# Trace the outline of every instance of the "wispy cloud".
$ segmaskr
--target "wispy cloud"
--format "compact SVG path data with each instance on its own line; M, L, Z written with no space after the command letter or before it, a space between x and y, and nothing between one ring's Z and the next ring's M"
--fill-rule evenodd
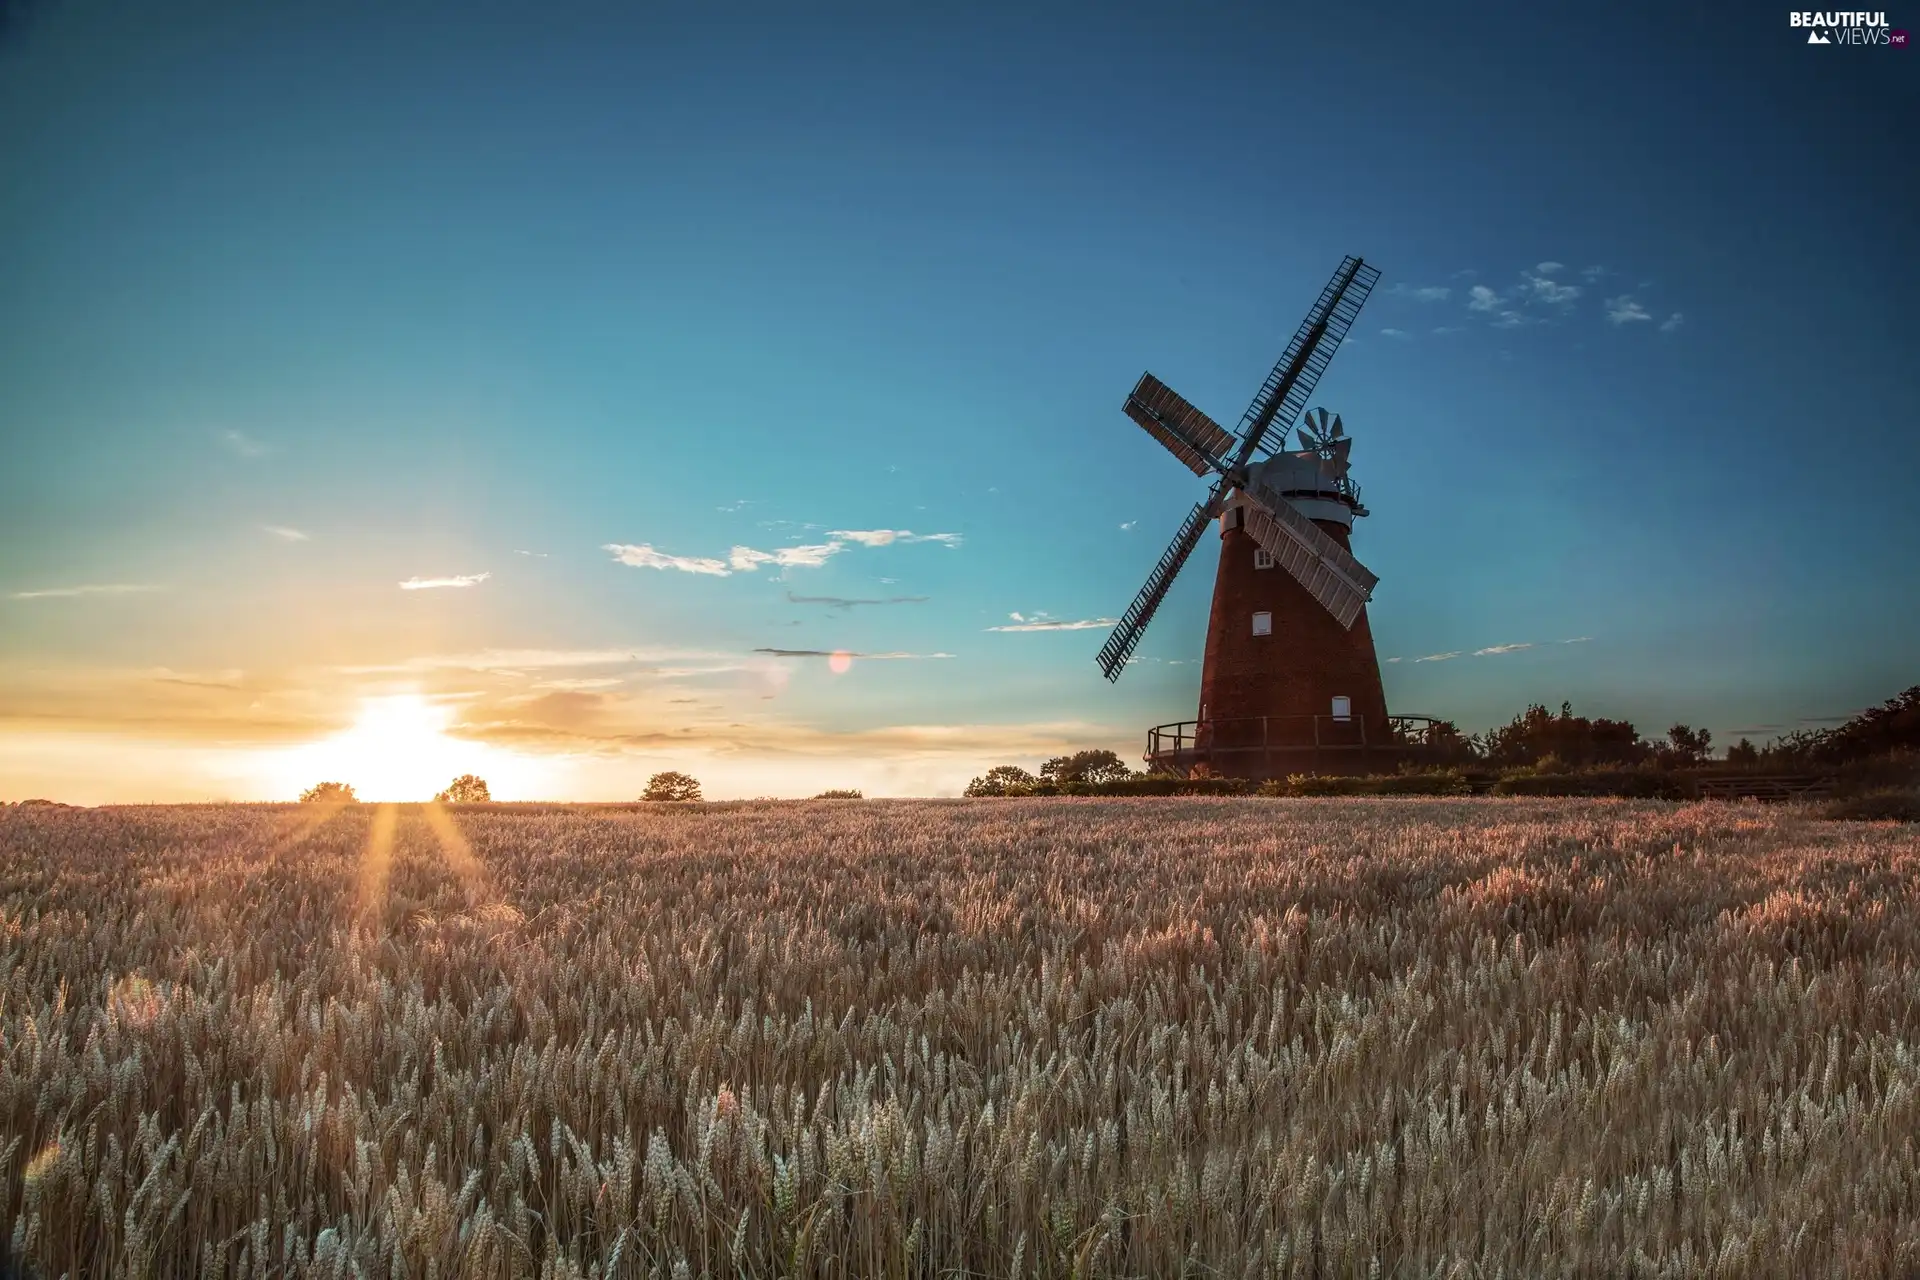
M1029 616L1016 612L1009 615L1012 620L1010 624L985 628L991 632L1030 632L1083 630L1114 626L1118 620L1110 618L1097 618L1077 620L1055 620L1043 612Z
M483 583L491 577L490 572L482 572L477 574L448 576L428 578L415 577L397 584L403 590L421 590L451 588L470 588Z
M909 530L828 530L828 536L869 547L880 547L890 545L896 542L907 543L933 542L955 547L962 542L961 535L951 533L917 534Z
M819 567L852 544L873 548L900 543L939 543L952 547L961 544L961 535L950 533L918 534L908 530L829 530L829 542L765 551L742 545L732 547L726 560L668 554L649 544L605 544L602 549L612 554L617 562L630 566L717 576L753 572L765 564L780 567Z
M1404 339L1409 338L1413 335L1402 329L1390 327L1380 329L1381 335Z
M549 553L532 551L530 550L515 549L513 554L534 558L548 558Z
M728 576L732 571L727 562L716 559L672 555L658 551L651 544L605 544L602 549L612 554L616 562L633 567L669 570L716 576Z
M1674 312L1658 326L1660 332L1669 333L1678 329L1683 323L1683 315L1679 312Z
M734 656L711 650L658 649L636 647L569 650L525 649L490 649L461 653L422 655L392 663L342 666L333 669L342 674L359 675L423 673L435 671L465 671L507 673L535 670L631 665L723 659Z
M1450 660L1463 655L1463 651L1452 651L1428 655L1414 659L1415 663L1438 662Z
M1432 329L1432 333L1436 335L1445 335L1460 332L1459 326L1439 326Z
M1474 651L1473 656L1492 656L1512 653L1530 649L1534 647L1533 642L1516 642L1485 647Z
M1543 276L1552 275L1564 270L1564 264L1556 261L1545 261L1537 264L1534 271Z
M163 589L155 584L93 584L12 592L11 598L19 600L121 595L154 592Z
M248 458L260 458L271 451L265 443L236 430L227 430L222 435L222 441L237 455Z
M1583 268L1582 277L1590 283L1596 282L1607 274L1607 270L1602 266L1594 265Z
M1501 300L1500 295L1490 287L1483 285L1473 285L1469 292L1468 310L1480 312L1491 312L1499 307Z
M311 535L301 530L287 526L269 525L263 525L261 530L273 536L289 542L302 542L311 540Z
M1639 302L1628 294L1606 299L1607 319L1616 325L1638 322L1650 321L1653 317Z
M1559 283L1544 268L1551 267L1557 270L1561 269L1561 263L1546 263L1532 273L1523 273L1523 283L1526 295L1529 300L1552 306L1563 306L1571 303L1581 295L1582 287Z
M785 594L789 602L796 604L818 604L834 610L847 610L860 606L914 604L928 602L929 596L899 596L884 598L851 598L832 596L800 596L789 591Z
M1418 301L1429 302L1443 301L1450 297L1452 288L1444 286L1436 286L1414 287L1403 284L1396 284L1389 292L1394 295L1413 298Z
M1122 531L1130 531L1136 527L1138 522L1136 519L1121 523L1118 527Z
M920 660L951 659L955 655L943 652L922 654L906 652L883 652L875 653L840 650L757 648L751 652L784 658L804 658L819 657L830 658L841 656L853 659L872 660Z

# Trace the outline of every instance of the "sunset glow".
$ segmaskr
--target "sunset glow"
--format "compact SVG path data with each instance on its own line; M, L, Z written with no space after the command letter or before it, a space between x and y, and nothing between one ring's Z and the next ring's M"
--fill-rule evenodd
M354 723L343 732L313 743L274 751L267 771L274 791L292 799L303 789L325 779L350 784L362 801L427 801L460 774L475 773L488 779L496 798L505 799L535 793L552 767L550 763L450 735L452 708L416 693L364 698Z

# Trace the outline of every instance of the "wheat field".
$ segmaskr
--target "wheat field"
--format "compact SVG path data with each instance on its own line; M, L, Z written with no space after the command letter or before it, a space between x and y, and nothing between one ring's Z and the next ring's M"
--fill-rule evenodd
M1597 800L1043 800L595 807L200 807L5 811L0 824L0 1242L29 1274L83 1276L567 1277L584 1276L1880 1276L1920 1270L1920 937L1914 928L1920 828L1823 821L1786 809Z

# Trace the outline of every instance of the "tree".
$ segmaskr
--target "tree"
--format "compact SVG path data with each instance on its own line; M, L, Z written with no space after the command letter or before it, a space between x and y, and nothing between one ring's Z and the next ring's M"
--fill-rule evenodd
M1040 778L1057 783L1081 782L1096 783L1122 780L1132 775L1132 771L1112 750L1082 750L1068 756L1055 757L1046 761L1041 768Z
M1667 732L1667 745L1662 754L1666 762L1684 766L1701 763L1709 757L1711 746L1711 732L1704 729L1696 730L1684 724L1674 724Z
M300 797L301 803L318 803L335 804L356 802L357 798L352 787L346 783L329 781L320 783L303 792Z
M676 771L665 771L654 775L650 778L642 798L646 801L701 801L700 783L690 775Z
M1650 748L1638 736L1632 722L1573 716L1569 703L1564 702L1557 716L1541 704L1534 704L1507 725L1487 732L1483 749L1488 762L1498 765L1533 765L1549 754L1574 767L1595 764L1631 764L1645 760Z
M1727 764L1748 767L1758 765L1761 753L1749 740L1744 737L1728 748L1726 755Z
M435 796L437 803L487 803L491 800L489 788L485 780L473 774L463 774L452 781L447 789Z
M1032 774L1016 766L1004 765L991 768L984 776L974 778L962 793L968 797L1001 796L1016 794L1019 790L1031 786L1037 781Z
M813 798L823 800L858 800L863 799L862 792L856 789L832 789L821 793Z

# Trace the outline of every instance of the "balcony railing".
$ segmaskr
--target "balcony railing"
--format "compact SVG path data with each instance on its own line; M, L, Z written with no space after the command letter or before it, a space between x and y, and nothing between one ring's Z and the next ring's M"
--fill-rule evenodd
M1254 778L1280 777L1292 773L1346 773L1391 771L1403 763L1433 759L1439 745L1437 731L1442 722L1430 716L1402 715L1374 721L1370 732L1368 721L1361 716L1301 715L1276 717L1243 717L1163 724L1150 729L1145 759L1151 769L1188 775L1198 765L1206 765L1215 775Z

